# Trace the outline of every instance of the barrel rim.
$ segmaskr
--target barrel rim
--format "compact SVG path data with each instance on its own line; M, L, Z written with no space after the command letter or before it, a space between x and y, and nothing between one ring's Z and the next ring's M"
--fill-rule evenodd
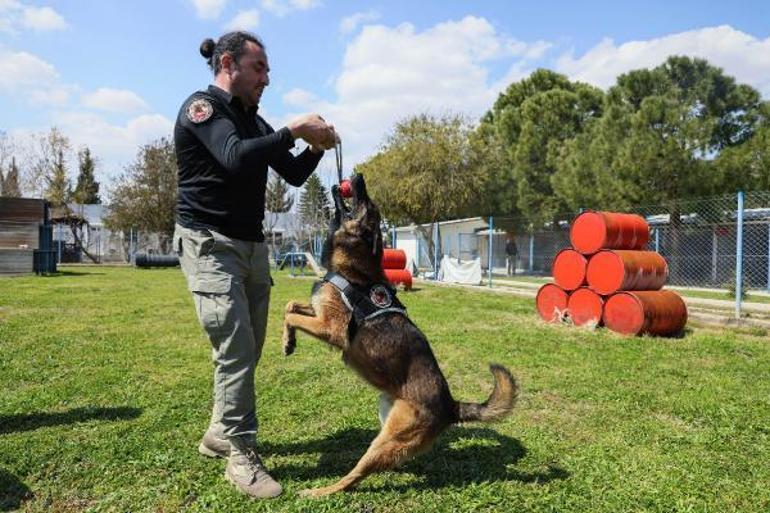
M639 335L644 329L646 321L644 309L644 305L639 297L635 296L634 291L618 291L610 296L606 302L603 313L603 321L604 325L614 332L626 335ZM607 322L607 314L610 310L610 305L622 299L623 298L631 298L636 308L636 313L635 320L639 321L634 324L635 330L631 331L621 331Z
M553 261L551 274L556 284L566 291L571 291L576 290L586 283L588 260L585 255L572 248L564 248L555 255ZM570 253L578 256L583 260L582 273L582 277L579 284L576 286L564 286L556 276L556 264L560 256Z

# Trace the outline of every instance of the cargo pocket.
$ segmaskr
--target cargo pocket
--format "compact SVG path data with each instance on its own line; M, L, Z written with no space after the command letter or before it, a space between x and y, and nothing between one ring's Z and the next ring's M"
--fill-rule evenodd
M232 300L230 296L231 278L226 275L204 275L199 274L191 280L190 288L194 295L198 317L201 324L208 334L215 347L221 341L221 336L229 331L228 317L232 308Z

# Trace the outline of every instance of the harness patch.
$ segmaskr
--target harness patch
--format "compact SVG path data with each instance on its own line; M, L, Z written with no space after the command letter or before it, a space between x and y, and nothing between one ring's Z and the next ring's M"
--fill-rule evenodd
M207 99L197 99L189 104L186 110L186 115L189 120L194 123L197 124L201 123L209 119L213 113L213 106Z
M392 302L392 298L390 293L387 288L382 285L376 285L371 288L369 298L377 307L382 308L387 308L391 306Z

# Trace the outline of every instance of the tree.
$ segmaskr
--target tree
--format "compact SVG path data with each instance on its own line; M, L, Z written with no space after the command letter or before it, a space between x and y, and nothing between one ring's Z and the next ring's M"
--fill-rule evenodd
M411 222L417 224L417 229L428 242L431 259L435 252L432 235L422 224L429 223L431 232L436 222L468 213L478 205L486 186L487 177L484 167L476 164L475 159L479 155L472 150L469 137L471 129L466 119L455 114L438 118L425 114L408 118L398 123L378 154L356 167L356 171L366 176L368 192L377 203L384 218L393 223Z
M90 149L86 146L78 152L78 162L79 172L75 189L73 193L73 197L76 202L80 204L97 204L101 203L99 192L100 184L95 179L95 173L96 160L92 157Z
M566 145L557 160L558 173L553 180L555 191L571 208L596 206L622 208L643 204L670 204L672 223L677 224L679 216L675 205L680 199L721 193L733 188L726 175L715 163L723 152L737 156L739 147L751 148L749 142L767 119L767 109L756 90L741 84L704 60L685 57L670 57L665 63L651 70L635 70L618 77L617 84L607 92L603 117L591 124L588 130Z
M53 127L47 132L33 135L29 145L25 145L27 155L24 159L30 164L24 167L23 188L34 197L46 197L50 196L60 205L67 200L66 193L70 186L66 168L66 157L70 150L70 144L68 138L61 133L57 128Z
M45 199L54 207L62 208L66 211L68 209L67 204L71 197L72 193L71 181L68 175L62 147L56 151L55 157L51 163L51 167L48 173L45 177L47 184L47 188L45 194Z
M601 115L603 103L603 92L590 85L569 81L567 77L548 70L541 69L532 73L528 78L512 84L499 97L490 111L483 117L477 132L496 133L508 153L510 168L508 176L501 172L496 178L500 184L489 183L491 189L499 191L515 183L515 195L509 195L509 200L515 201L515 205L499 205L499 209L512 213L518 209L532 227L542 225L566 209L566 205L554 194L551 179L556 171L556 163L563 143L579 134L587 123Z
M271 172L267 184L265 198L265 208L266 212L265 219L265 230L269 237L270 243L274 251L274 246L275 242L273 232L279 218L278 214L289 212L294 204L294 198L284 180L274 173Z
M107 213L104 219L105 225L109 230L118 231L141 230L164 235L163 250L168 251L168 244L173 235L175 220L175 212L177 193L177 169L173 143L164 137L140 148L134 163L130 164L119 178L110 193L111 201L107 207Z
M326 230L331 214L329 194L317 174L312 174L307 180L300 194L299 203L298 207L300 218L304 226L311 235Z
M9 197L21 197L21 193L19 181L19 171L16 162L15 157L13 157L4 178L0 172L0 196Z

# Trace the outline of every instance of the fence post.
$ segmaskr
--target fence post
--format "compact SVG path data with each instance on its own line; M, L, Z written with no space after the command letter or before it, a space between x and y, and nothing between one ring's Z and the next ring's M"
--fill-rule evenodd
M744 193L740 190L737 195L737 213L736 248L735 307L736 318L740 320L741 316L743 287L743 241L744 201Z
M655 231L655 252L658 253L660 252L659 233L660 228L656 226Z
M493 216L489 215L489 233L488 256L488 285L491 289L492 285L493 256L493 241L494 223Z
M61 223L57 223L58 238L58 242L57 246L58 250L58 258L57 263L61 263L62 259L62 228Z
M395 224L392 228L392 248L395 249L397 248L397 234Z
M433 237L434 247L434 280L438 280L439 262L438 263L439 251L439 229L438 222L435 222L434 225Z
M534 269L534 233L530 233L529 250L529 272L532 273Z

